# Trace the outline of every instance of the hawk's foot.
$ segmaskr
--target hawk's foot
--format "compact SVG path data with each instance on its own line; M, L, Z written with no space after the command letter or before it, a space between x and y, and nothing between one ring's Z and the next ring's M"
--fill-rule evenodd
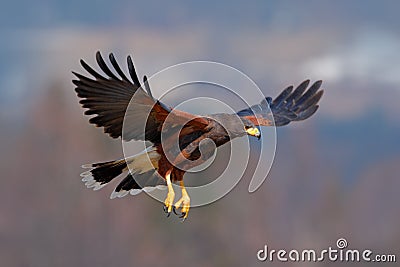
M180 184L182 192L182 197L175 203L174 208L174 213L180 216L179 217L179 218L183 218L182 223L188 217L188 213L190 208L190 198L184 186L183 182L182 180ZM181 210L181 214L178 214L176 211L182 206Z

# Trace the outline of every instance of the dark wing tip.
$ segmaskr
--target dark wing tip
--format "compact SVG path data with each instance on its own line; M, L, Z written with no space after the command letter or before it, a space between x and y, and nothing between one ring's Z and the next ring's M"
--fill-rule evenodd
M81 58L80 63L84 69L94 77L97 79L101 80L105 80L106 79L91 67L82 59Z
M297 119L296 117L296 121L299 121L304 120L310 117L319 109L319 105L314 105L316 106L313 106L307 109L306 110L299 113Z
M96 60L99 66L101 66L104 61L102 56L100 52L101 51L97 51L95 56L96 58Z
M318 88L317 91L321 86L323 81L321 80L316 80L318 81L314 82L315 83L311 86L314 87Z
M79 79L79 74L77 72L73 71L70 72Z
M293 86L289 86L285 89L273 100L272 105L277 106L279 106L284 103L285 100L289 97L293 90Z
M296 89L303 88L303 87L306 88L308 87L311 81L309 80L311 79L307 79L305 80L301 83L300 83Z
M144 82L145 89L148 95L154 99L154 98L151 91L148 80L146 75L144 75L143 80L143 84Z
M113 53L110 53L109 55L109 59L115 70L119 75L122 79L123 80L129 83L131 83L124 73L121 69L115 58Z
M311 79L307 79L305 80L298 85L296 89L298 88L302 88L303 87L307 88L311 81L309 80Z
M309 87L310 83L309 78L300 84L293 92L288 88L284 89L280 95L270 104L270 107L275 119L275 126L282 126L287 124L291 121L297 121L304 120L310 117L318 110L319 106L318 104L325 90L320 89L322 84L322 80L318 80Z
M98 65L105 74L112 79L116 80L120 80L119 79L110 69L107 65L99 51L96 54L96 60Z
M100 57L101 59L101 52L99 51L100 50L96 51L96 55L95 53L96 59Z
M78 87L80 85L80 81L75 79L73 79L72 82L74 85ZM74 88L77 89L79 88Z
M132 59L130 55L127 56L127 60L128 68L129 72L134 84L135 84L139 87L141 86L133 63Z

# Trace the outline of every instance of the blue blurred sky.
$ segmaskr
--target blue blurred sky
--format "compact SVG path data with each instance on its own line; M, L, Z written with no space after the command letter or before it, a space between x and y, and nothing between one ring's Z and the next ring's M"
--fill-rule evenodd
M204 1L196 3L184 3L177 1L113 1L82 2L78 1L36 1L34 5L28 1L9 2L0 11L0 31L3 37L0 46L0 71L2 99L19 94L37 79L47 79L46 75L57 70L61 73L76 66L77 57L90 57L91 50L102 49L117 52L134 53L146 72L155 72L169 65L184 61L198 59L220 61L241 69L268 90L281 87L284 82L306 78L325 79L329 83L342 83L338 88L343 88L351 82L353 86L376 90L399 87L400 55L400 35L398 29L400 21L397 15L400 5L398 1L322 1L310 0L299 3L291 1L253 1L247 2L233 1L228 4L211 1ZM357 106L371 104L364 97L359 104L353 103L353 112L359 112ZM349 104L343 104L343 112L348 113Z
M312 0L296 1L199 1L195 2L167 1L7 1L0 10L0 141L0 165L5 179L0 189L0 258L9 266L71 266L63 258L71 259L75 266L106 266L129 263L154 264L153 252L181 267L189 262L196 266L254 266L255 251L266 242L288 247L309 247L326 245L343 233L360 246L374 245L386 252L400 247L398 204L399 200L400 124L400 16L400 1L343 1ZM266 95L275 95L287 85L297 84L307 78L324 80L325 93L318 113L309 120L278 130L278 147L275 162L266 183L253 195L247 195L248 181L240 184L236 190L215 204L191 211L194 219L183 227L160 219L161 207L143 197L116 202L108 201L108 192L94 193L85 189L79 180L79 166L84 163L120 156L121 145L87 123L73 90L71 70L81 71L79 64L81 57L93 65L96 50L115 53L121 63L127 54L132 54L140 75L151 75L170 65L193 60L208 60L221 62L237 68L252 78ZM188 251L183 257L165 251L165 247ZM183 233L171 242L170 233ZM194 244L191 251L185 244L187 238ZM133 232L133 226L143 231Z
M296 31L301 27L314 27L343 26L347 31L356 30L360 26L371 26L396 31L399 22L398 17L399 2L394 0L372 1L329 1L305 0L300 3L288 0L280 1L232 1L228 3L218 2L208 0L190 3L174 0L166 2L162 1L108 1L37 1L33 4L30 0L8 2L0 12L1 29L36 28L50 28L67 26L78 27L90 26L95 27L133 27L178 28L198 25L214 25L210 30L217 30L223 28L266 30L279 28Z
M397 115L400 110L398 103L400 95L400 36L400 19L397 15L400 5L399 1L322 1L310 0L299 3L292 1L253 1L247 2L233 1L228 4L211 1L184 3L177 1L113 1L82 2L78 1L36 1L34 5L28 1L9 2L0 11L0 31L3 37L0 46L0 95L3 109L2 118L12 125L27 120L23 117L33 100L40 98L48 83L58 83L70 88L72 78L71 70L79 70L79 58L94 62L94 51L113 52L120 58L133 53L141 75L151 75L170 65L191 60L209 60L222 62L237 68L251 77L266 95L276 94L283 87L309 78L313 80L322 79L327 90L319 114L333 120L347 121L351 128L354 117L366 121L371 113L379 113L383 120L393 129L400 123ZM72 90L66 94L72 102L75 96ZM386 139L382 136L368 136L372 138Z

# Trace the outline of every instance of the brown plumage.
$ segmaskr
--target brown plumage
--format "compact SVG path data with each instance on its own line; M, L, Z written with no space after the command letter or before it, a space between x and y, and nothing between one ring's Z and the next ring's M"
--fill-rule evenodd
M89 78L73 71L78 79L72 81L76 86L76 91L86 115L95 115L88 121L98 127L103 127L105 133L109 134L113 138L122 138L126 141L134 140L149 141L154 144L141 154L134 157L108 162L85 165L89 170L81 175L88 188L92 187L96 190L101 188L122 173L131 170L112 193L111 198L122 197L129 193L133 194L162 187L168 181L180 181L183 189L183 176L187 170L204 161L213 154L214 148L222 145L235 138L247 135L252 135L261 138L257 126L282 126L292 122L306 119L315 113L318 108L318 103L323 93L321 89L321 80L316 82L308 88L310 81L306 80L293 91L293 85L287 88L275 99L268 97L259 104L232 114L215 114L200 116L170 108L153 98L146 76L141 84L136 73L131 57L128 55L127 62L130 80L122 71L113 55L108 56L114 71L107 66L100 52L96 52L96 62L104 74L97 72L82 60L80 65L93 77ZM214 142L216 146L208 146L203 154L200 153L199 146L200 142L208 138ZM188 196L178 204L183 203L182 216L186 218L190 206ZM171 201L167 199L165 204L168 215L171 211ZM145 163L144 156L149 156L150 162ZM166 154L171 155L172 163L167 159ZM165 140L161 141L161 133L162 129ZM124 116L127 118L124 126ZM178 146L174 145L178 139ZM218 122L223 122L224 127Z

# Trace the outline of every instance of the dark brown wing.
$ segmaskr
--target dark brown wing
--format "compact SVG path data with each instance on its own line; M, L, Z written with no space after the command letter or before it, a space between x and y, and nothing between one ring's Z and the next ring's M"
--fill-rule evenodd
M306 92L306 90L310 82L308 79L302 83L294 90L292 85L283 90L280 95L273 100L269 97L265 98L261 103L240 111L237 114L250 120L256 125L265 126L272 126L270 125L281 126L286 125L293 121L298 121L307 119L315 113L319 107L318 103L323 94L323 90L319 90L323 81L316 81Z
M123 137L125 141L134 140L141 140L150 141L154 143L160 142L160 133L162 125L166 117L171 114L173 121L177 124L186 122L194 128L201 128L207 125L207 120L185 112L175 110L171 113L171 109L152 97L146 76L144 78L144 87L146 91L142 88L135 70L131 57L127 57L128 70L132 80L131 82L120 68L112 53L108 56L116 74L112 72L107 65L99 52L96 52L96 59L97 63L106 76L101 75L82 60L80 61L83 68L95 78L89 78L74 72L78 80L73 80L78 97L82 98L80 102L84 108L87 108L84 115L96 115L89 120L89 122L99 127L104 127L104 132L115 138ZM124 134L122 134L124 118L125 115L129 116L129 124L124 127ZM126 112L129 104L129 113ZM145 123L144 127L139 127Z

